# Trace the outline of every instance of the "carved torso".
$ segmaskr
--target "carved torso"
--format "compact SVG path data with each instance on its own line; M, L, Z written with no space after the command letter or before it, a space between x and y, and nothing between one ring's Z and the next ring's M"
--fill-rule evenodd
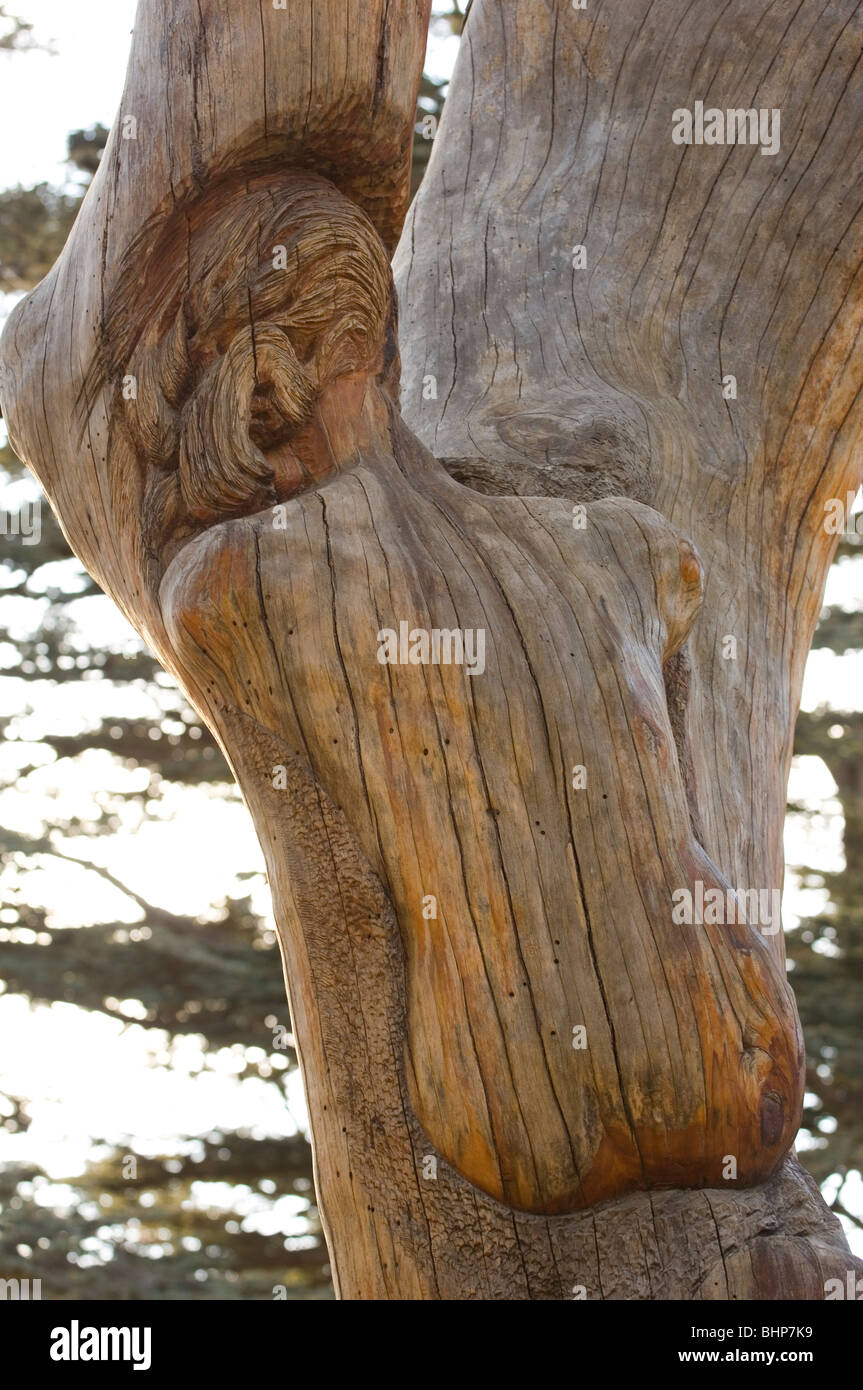
M694 838L663 679L663 663L683 640L698 604L699 578L690 550L656 512L621 498L590 504L586 528L574 529L570 506L552 499L482 498L453 482L397 422L395 458L377 454L269 512L224 523L183 548L162 582L169 633L187 669L195 673L217 722L220 708L238 709L280 736L350 823L395 909L403 944L408 1000L404 1052L409 1089L418 1117L439 1153L481 1189L517 1208L547 1212L572 1210L637 1187L715 1185L730 1154L744 1184L772 1172L794 1135L800 1101L799 1033L789 991L756 928L674 924L673 890L725 881ZM484 670L440 661L381 663L379 632L484 631Z

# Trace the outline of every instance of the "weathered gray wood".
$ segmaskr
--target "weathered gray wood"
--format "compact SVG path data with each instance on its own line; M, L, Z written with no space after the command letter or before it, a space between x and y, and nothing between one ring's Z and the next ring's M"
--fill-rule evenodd
M436 148L395 261L402 313L403 407L407 423L456 476L485 492L558 495L574 501L619 494L645 501L692 539L705 567L706 601L689 645L694 796L704 844L735 885L781 886L785 790L802 672L836 539L823 525L825 501L856 490L861 477L861 239L863 184L859 140L863 12L856 0L817 5L734 0L729 4L591 0L582 12L563 0L523 0L511 5L475 0ZM781 149L772 157L751 146L683 146L672 143L673 112L701 101L708 107L780 109ZM721 380L730 373L737 379L737 400L724 400ZM737 660L722 659L724 635L737 638ZM435 375L438 399L423 399L422 379ZM576 245L586 247L587 269L572 268Z
M407 427L397 411L399 365L387 248L400 222L427 4L295 4L290 16L255 4L142 0L123 111L139 119L134 153L118 126L68 247L51 277L15 311L0 349L0 395L15 445L42 479L80 556L146 636L220 740L250 807L267 860L312 1125L319 1200L342 1296L378 1298L813 1298L853 1263L838 1226L791 1156L803 1083L801 1038L778 937L748 924L675 923L672 897L682 889L778 888L784 787L799 680L834 540L818 526L822 499L851 485L856 427L860 171L847 152L860 92L846 81L859 12L836 2L804 37L790 8L757 5L758 28L734 6L705 33L704 6L668 0L576 12L562 0L475 1L440 140L398 254ZM698 98L743 105L742 88L766 105L795 102L778 155L673 145L670 112ZM485 635L475 672L460 664L380 662L381 633L410 629ZM737 373L738 400L722 401L719 376ZM572 270L572 245L587 246L587 271ZM722 660L723 635L738 637L737 660Z
M404 418L455 479L488 496L538 494L581 502L620 495L639 500L669 518L696 545L705 573L705 601L674 679L665 679L696 837L729 882L743 888L781 888L785 793L802 672L836 539L823 524L826 502L855 491L861 480L861 245L863 172L857 135L863 104L860 75L863 12L855 0L819 7L801 4L594 3L578 10L564 0L527 0L511 5L475 0L435 150L399 247L394 268L401 301ZM779 147L766 155L753 145L679 145L672 139L676 113L699 103L706 108L763 110ZM616 972L603 961L606 990L623 989L633 954L625 950ZM640 1014L652 987L639 970ZM722 388L730 373L736 378L736 398ZM781 933L768 946L783 959Z

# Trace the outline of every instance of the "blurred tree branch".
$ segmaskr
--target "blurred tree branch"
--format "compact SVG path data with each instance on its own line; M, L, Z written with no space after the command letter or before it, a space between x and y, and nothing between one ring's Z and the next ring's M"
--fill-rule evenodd
M34 25L10 13L5 5L0 5L0 52L10 52L41 51L54 55L56 51L49 45L38 41L33 37Z

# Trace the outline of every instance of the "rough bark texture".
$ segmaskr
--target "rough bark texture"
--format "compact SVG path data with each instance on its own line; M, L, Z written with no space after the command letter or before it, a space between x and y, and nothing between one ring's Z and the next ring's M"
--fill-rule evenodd
M801 1040L775 920L675 922L674 894L779 889L784 795L800 678L834 542L821 525L824 501L856 484L853 446L860 426L860 171L855 141L861 20L855 4L711 6L666 0L574 10L565 0L475 1L438 145L398 254L407 425L399 416L395 301L387 259L401 216L428 4L370 0L292 5L141 2L122 116L61 262L11 318L0 355L1 400L15 446L41 478L77 551L178 678L227 751L267 857L314 1137L318 1190L340 1293L361 1298L818 1298L854 1264L838 1226L791 1155L803 1084ZM782 108L782 150L674 145L671 111L694 104ZM473 638L474 669L422 647L435 631L453 649ZM412 633L414 659L386 662L385 631ZM736 374L738 398L724 400L720 379Z

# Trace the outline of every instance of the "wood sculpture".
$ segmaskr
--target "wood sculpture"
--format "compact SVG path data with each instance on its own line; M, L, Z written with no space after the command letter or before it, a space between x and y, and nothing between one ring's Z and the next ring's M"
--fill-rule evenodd
M707 4L474 0L438 144L396 257L404 355L389 257L405 214L410 146L429 0L298 0L290 5L141 0L124 102L101 167L59 265L12 314L0 353L1 404L16 448L39 476L77 553L176 677L221 744L242 788L266 856L314 1138L318 1195L340 1294L355 1298L823 1298L825 1280L855 1267L839 1227L792 1155L804 1080L802 1041L778 928L783 805L801 677L835 540L820 523L825 502L859 483L862 174L856 140L861 7L837 0L820 17L758 0L717 19ZM674 140L702 96L714 107L782 111L747 149Z

